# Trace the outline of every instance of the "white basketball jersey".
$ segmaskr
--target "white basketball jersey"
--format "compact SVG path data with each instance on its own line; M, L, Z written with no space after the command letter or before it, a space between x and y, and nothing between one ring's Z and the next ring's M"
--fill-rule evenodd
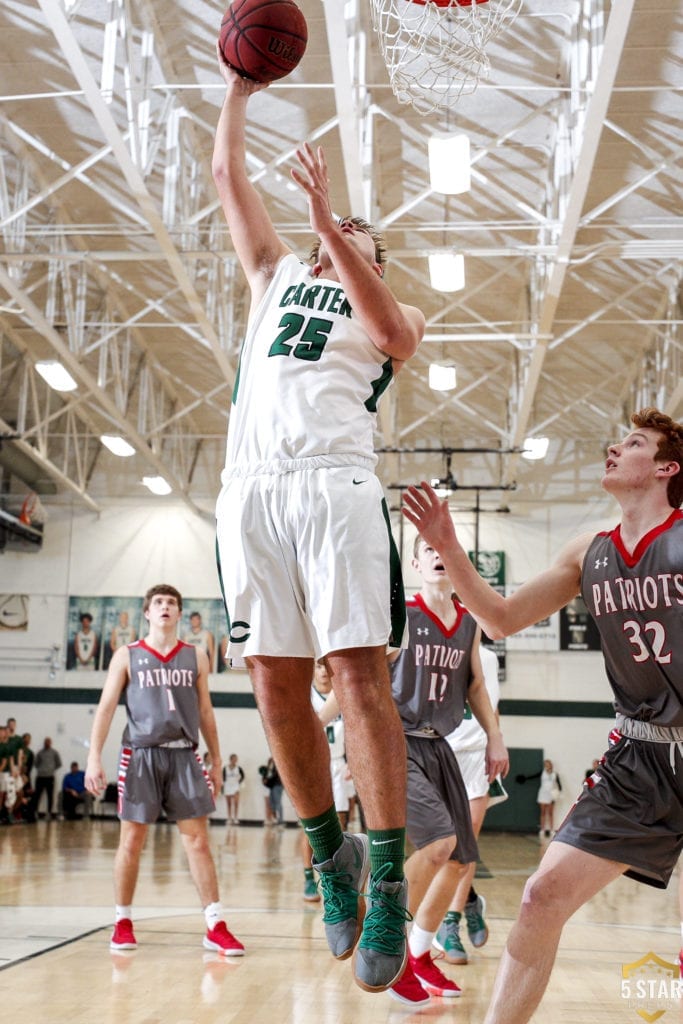
M224 483L231 477L306 468L300 460L317 457L317 465L374 464L373 439L377 401L392 379L392 360L374 345L353 312L339 282L312 276L310 267L291 253L281 260L265 295L251 317L242 348L230 415Z
M345 750L344 725L341 714L324 726L329 745L330 759L344 758ZM311 688L311 700L317 715L325 705L326 699L313 685Z

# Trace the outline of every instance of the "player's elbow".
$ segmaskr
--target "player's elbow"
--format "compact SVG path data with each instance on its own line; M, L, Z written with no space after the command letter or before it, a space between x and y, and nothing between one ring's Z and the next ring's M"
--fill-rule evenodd
M493 622L480 620L480 624L487 637L492 641L501 640L510 635L511 631L507 631L504 626L499 621Z
M415 354L422 338L422 333L402 322L397 324L387 325L382 337L376 342L381 351L397 361L403 362L409 359Z

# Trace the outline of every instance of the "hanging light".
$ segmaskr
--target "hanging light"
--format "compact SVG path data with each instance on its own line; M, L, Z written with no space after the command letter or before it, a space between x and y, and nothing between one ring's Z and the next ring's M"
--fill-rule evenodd
M76 381L62 364L56 360L48 360L44 361L36 362L35 369L51 388L57 391L64 392L74 391L78 386Z
M442 251L429 254L428 259L431 286L437 291L450 292L461 290L465 284L464 255L446 251Z
M470 140L466 134L436 134L431 136L428 141L428 153L430 176L430 184L433 191L448 195L454 195L469 191L471 187L470 162Z
M101 435L100 440L103 445L116 456L123 457L129 457L135 454L135 448L128 443L125 439L117 435Z
M172 489L166 480L161 476L146 476L142 478L142 482L153 494L162 496L171 493Z
M447 365L436 363L432 363L429 367L429 385L431 389L439 391L445 391L454 389L456 387L457 377L456 367L452 365Z
M546 456L549 444L549 438L544 436L539 437L529 437L525 438L523 447L522 456L529 460L538 460L542 459Z

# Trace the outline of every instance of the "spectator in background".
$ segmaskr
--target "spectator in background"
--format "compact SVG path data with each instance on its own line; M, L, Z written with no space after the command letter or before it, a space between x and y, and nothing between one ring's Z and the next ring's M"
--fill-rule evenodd
M80 615L81 630L76 633L74 640L74 651L76 659L76 668L82 670L89 670L97 668L97 657L99 645L97 635L92 628L93 616L87 612Z
M6 725L0 725L0 824L11 824L9 812L14 804L15 792L13 778L14 763L8 741L8 730Z
M540 784L537 799L540 809L540 826L539 835L547 838L554 835L554 804L559 798L561 787L559 776L554 769L553 762L549 759L545 759L540 778Z
M282 807L283 785L278 770L272 757L270 757L265 767L265 772L263 776L264 785L268 788L272 824L280 825L284 825Z
M277 822L272 810L270 795L270 788L266 781L267 765L261 765L258 770L261 778L262 789L264 800L264 826L271 826L276 824Z
M16 719L10 716L7 720L7 743L10 750L10 754L13 759L15 768L18 770L22 767L22 760L23 740L21 736L16 733Z
M78 816L76 812L79 805L83 804L83 817L89 817L91 812L91 804L92 798L85 788L85 772L79 769L78 762L74 761L70 766L70 772L65 775L62 784L62 808L65 820L76 820Z
M34 766L35 756L31 748L32 737L30 733L25 733L22 735L23 753L23 768L28 784L32 786L32 774Z
M54 812L54 790L55 774L62 765L61 758L57 750L53 748L51 738L46 736L43 747L36 753L35 760L36 775L32 810L34 815L38 816L41 795L45 791L47 800L46 815L46 820L50 820Z
M222 790L226 800L226 810L227 816L226 820L228 824L239 824L239 806L240 788L244 780L244 771L238 763L238 755L234 753L229 756L228 764L223 769L223 785Z

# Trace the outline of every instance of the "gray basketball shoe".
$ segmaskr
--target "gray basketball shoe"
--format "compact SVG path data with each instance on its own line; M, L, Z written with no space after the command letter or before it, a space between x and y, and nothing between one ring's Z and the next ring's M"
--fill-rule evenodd
M351 955L361 933L365 904L361 894L367 878L369 869L369 849L367 835L344 833L343 842L332 858L318 864L313 861L313 866L320 876L319 887L323 900L324 911L323 918L328 945L333 955L340 960L347 959Z
M354 974L356 982L363 990L374 992L390 989L402 975L407 961L406 922L412 919L407 909L407 882L405 878L399 881L388 881L384 879L390 865L386 865L371 878L367 898L367 909L361 937L354 954Z

